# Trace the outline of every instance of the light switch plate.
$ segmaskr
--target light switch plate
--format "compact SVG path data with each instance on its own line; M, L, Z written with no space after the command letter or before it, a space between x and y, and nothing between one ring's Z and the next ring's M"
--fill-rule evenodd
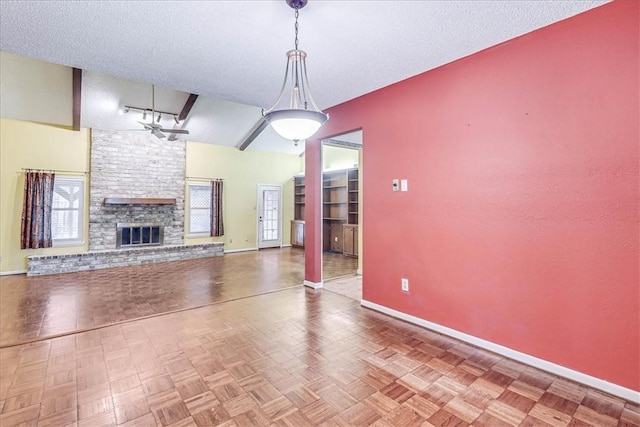
M403 179L402 178L400 188L401 186L401 191L405 192L408 191L408 181L407 179Z
M400 183L399 184L399 179L393 179L392 182L392 188L394 192L397 191L399 191Z

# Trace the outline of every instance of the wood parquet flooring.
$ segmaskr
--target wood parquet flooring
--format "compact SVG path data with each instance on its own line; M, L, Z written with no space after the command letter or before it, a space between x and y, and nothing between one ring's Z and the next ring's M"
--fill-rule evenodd
M323 252L323 281L332 280L338 278L355 275L358 267L358 259L356 258L344 256L342 253Z
M640 426L640 406L543 372L467 344L361 307L358 301L330 292L296 286L263 294L117 324L55 338L0 349L0 426L232 426L445 426ZM170 275L178 266L165 264L154 267ZM167 280L165 292L186 286ZM252 277L249 266L244 266L248 277ZM269 252L261 252L270 264Z
M227 254L223 257L218 257L73 273L34 277L19 275L0 277L0 346L4 346L112 324L198 306L227 301L299 285L303 282L304 254L302 250L290 248Z

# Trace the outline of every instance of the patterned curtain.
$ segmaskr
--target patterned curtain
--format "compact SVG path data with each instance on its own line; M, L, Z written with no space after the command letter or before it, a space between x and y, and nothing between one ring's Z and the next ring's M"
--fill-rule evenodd
M24 197L23 204L21 234L21 249L38 248L47 248L52 246L51 220L53 192L55 173L51 172L25 172L25 178Z
M217 237L224 235L223 212L223 181L217 180L212 181L211 216L211 236Z

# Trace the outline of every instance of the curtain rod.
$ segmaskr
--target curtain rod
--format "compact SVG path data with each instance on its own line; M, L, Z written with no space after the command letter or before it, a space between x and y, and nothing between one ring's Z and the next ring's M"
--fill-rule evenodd
M224 181L224 179L223 178L219 178L201 177L185 177L186 180L197 180L216 181Z
M22 167L22 171L27 172L46 172L61 173L76 174L80 174L85 175L90 173L87 171L73 171L65 170L45 169L23 168Z

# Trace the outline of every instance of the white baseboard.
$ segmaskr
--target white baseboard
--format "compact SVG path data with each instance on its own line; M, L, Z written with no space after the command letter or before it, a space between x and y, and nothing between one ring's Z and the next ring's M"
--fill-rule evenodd
M257 248L244 248L244 249L226 250L224 252L225 254L230 253L244 252L251 251L256 251L259 249Z
M292 245L290 244L284 244L280 246L281 248L292 247Z
M636 403L640 403L640 392L594 377L518 351L456 330L368 301L362 299L361 305L388 315L457 339L542 370L588 386Z
M0 276L11 275L26 274L26 270L13 270L15 271L10 271L0 272Z
M304 279L303 285L314 289L319 289L323 288L323 282L312 282L305 280Z

